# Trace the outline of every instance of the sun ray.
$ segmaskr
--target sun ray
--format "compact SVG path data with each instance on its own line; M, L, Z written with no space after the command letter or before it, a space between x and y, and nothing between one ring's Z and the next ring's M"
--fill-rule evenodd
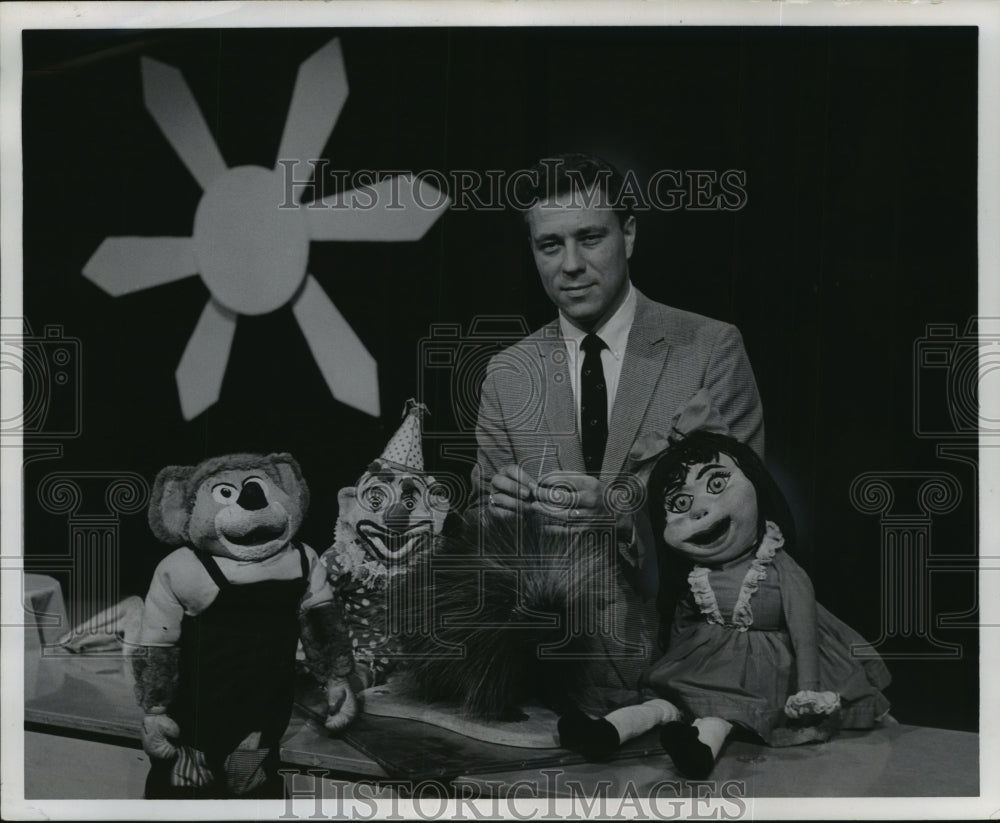
M142 72L144 100L149 111L171 145L202 188L206 189L228 168L225 163L192 92L178 69L150 58L142 57Z
M111 295L118 296L168 283L198 274L199 270L191 238L181 237L111 237L104 240L85 265L82 274Z
M380 416L380 406L377 363L340 312L312 275L307 275L303 290L293 304L292 309L312 353L334 398L343 403L376 417Z
M402 175L386 179L370 187L348 191L326 199L321 203L302 207L308 222L310 239L318 241L412 241L420 239L450 205L450 198L424 179Z
M290 160L302 163L319 158L338 118L349 92L346 71L339 39L334 39L316 52L300 65L278 153L278 160Z
M204 309L185 349L175 374L183 416L187 421L192 419L211 406L219 399L236 326L236 315L220 306L214 300L209 300Z

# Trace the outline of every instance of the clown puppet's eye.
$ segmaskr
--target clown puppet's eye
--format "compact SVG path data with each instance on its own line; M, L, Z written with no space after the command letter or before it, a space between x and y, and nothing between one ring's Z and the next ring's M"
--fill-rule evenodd
M388 497L387 491L383 487L377 486L369 489L364 493L364 500L367 506L371 511L376 512L380 510L384 505Z
M679 493L665 498L665 507L668 512L679 514L687 512L691 507L694 497L690 494L683 494Z
M710 476L706 484L706 488L709 493L718 494L722 492L726 487L731 474L727 472L716 472Z
M234 485L226 483L219 483L212 487L212 495L214 500L220 504L227 505L235 501L238 494L238 490Z

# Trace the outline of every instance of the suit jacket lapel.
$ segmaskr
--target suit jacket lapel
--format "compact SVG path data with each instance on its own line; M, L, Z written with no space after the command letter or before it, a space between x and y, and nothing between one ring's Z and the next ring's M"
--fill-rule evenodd
M552 469L559 468L568 472L585 472L585 466L576 423L576 409L570 379L566 346L561 336L558 320L543 329L542 339L538 342L543 375L544 412L548 430L552 437L543 447L547 446L549 455L546 459L546 466Z
M629 336L609 426L609 433L601 473L606 476L618 474L622 471L665 365L670 346L664 338L664 328L653 303L638 292L635 318Z

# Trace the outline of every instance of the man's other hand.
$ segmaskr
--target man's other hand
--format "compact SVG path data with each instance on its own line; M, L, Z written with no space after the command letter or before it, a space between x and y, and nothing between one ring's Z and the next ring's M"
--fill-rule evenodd
M608 484L588 474L556 472L545 476L536 484L535 498L531 504L531 509L555 527L614 522L622 536L631 535L634 522L632 511L615 511L609 505Z

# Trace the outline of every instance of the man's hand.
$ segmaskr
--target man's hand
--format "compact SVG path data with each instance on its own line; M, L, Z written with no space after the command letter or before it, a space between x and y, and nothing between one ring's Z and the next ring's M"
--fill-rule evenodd
M608 484L590 475L558 472L544 476L536 485L531 509L554 527L614 522L621 535L627 539L631 538L634 521L632 510L616 509L611 505Z
M535 499L535 495L538 485L531 476L520 467L514 464L510 464L501 468L492 478L490 484L489 503L491 511L501 516L510 516L523 510Z

